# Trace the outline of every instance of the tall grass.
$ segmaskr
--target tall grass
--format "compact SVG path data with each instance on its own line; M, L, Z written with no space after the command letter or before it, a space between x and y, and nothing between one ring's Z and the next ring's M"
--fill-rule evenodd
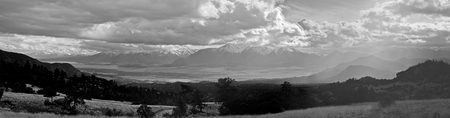
M30 113L26 113L8 112L1 112L0 114L0 118L129 118L131 117L122 116L118 117L102 116L83 115L72 116L64 115L59 115L48 113L38 113L34 114Z
M234 116L220 116L217 118L450 118L450 99L437 99L435 100L420 100L400 101L396 101L395 104L392 104L388 107L381 107L378 103L374 102L370 103L361 103L352 105L342 106L319 107L302 110L298 110L288 111L276 114L258 115Z

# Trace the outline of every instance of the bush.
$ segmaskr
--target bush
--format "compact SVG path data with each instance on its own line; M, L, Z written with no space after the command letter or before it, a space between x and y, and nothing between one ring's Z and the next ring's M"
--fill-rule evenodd
M127 114L125 113L121 110L113 108L112 109L110 108L102 108L102 112L103 112L105 116L124 116Z
M57 96L57 92L51 89L45 88L44 89L38 90L37 93L40 94L41 94L45 97L51 98L53 101L53 97Z
M0 101L2 97L4 93L4 91L5 89L2 87L0 87Z
M391 106L391 105L395 104L395 100L393 98L389 97L383 97L379 102L380 107L384 108L387 107Z
M149 118L154 116L155 114L152 110L152 108L147 106L146 104L142 104L138 109L137 112L139 117L142 118Z

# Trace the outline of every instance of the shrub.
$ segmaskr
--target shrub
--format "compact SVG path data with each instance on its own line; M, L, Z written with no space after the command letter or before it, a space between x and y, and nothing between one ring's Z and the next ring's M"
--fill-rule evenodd
M2 87L0 87L0 101L2 97L4 93L4 91L5 89Z
M44 104L45 105L47 106L54 105L49 99L45 99Z
M46 88L42 89L37 91L38 94L41 94L45 97L51 98L52 101L53 99L53 97L57 96L57 92L53 90Z
M122 111L118 109L112 108L113 109L107 108L102 108L103 110L104 115L109 116L125 116L125 113Z
M380 107L384 108L387 107L391 106L391 105L395 104L395 100L393 98L389 97L383 97L379 102Z
M142 104L137 110L138 116L142 118L149 118L154 116L155 114L152 110L152 108L147 106L146 104Z

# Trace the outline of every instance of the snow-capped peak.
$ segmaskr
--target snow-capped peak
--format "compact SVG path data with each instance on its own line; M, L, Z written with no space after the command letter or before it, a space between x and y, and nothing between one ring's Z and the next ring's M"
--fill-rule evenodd
M110 57L121 55L126 55L147 54L164 55L169 55L186 56L192 54L197 50L191 50L185 49L183 50L139 50L121 51L107 51L101 52L95 55L111 56Z
M243 51L244 49L248 47L247 45L239 44L233 44L229 43L229 44L224 45L218 48L219 50L233 53L239 53Z

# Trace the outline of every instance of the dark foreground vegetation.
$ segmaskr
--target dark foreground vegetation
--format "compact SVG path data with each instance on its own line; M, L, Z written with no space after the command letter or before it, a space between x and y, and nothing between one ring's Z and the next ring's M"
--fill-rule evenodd
M154 84L136 84L118 85L116 82L97 77L95 75L75 74L69 74L62 69L55 68L51 68L25 60L4 59L0 57L0 99L4 89L13 92L32 93L38 93L50 98L46 105L56 104L52 98L57 92L67 95L65 104L70 104L66 107L69 111L75 107L74 104L83 104L83 99L90 99L94 98L99 99L122 101L128 101L142 105L138 110L139 115L143 117L152 117L154 113L148 112L150 108L145 105L169 105L176 106L172 114L166 114L167 117L181 117L196 114L205 114L204 110L205 106L202 102L209 101L217 102L222 105L219 109L220 115L262 114L283 112L287 110L308 108L320 106L341 105L363 102L380 102L381 107L386 107L394 103L395 100L406 100L450 98L450 65L444 62L430 60L411 67L404 71L398 73L396 77L390 80L365 77L359 79L351 78L346 81L320 85L292 85L287 82L280 85L251 83L243 84L235 81L231 78L221 78L216 82L186 83ZM31 87L37 87L42 88L37 92ZM68 114L76 114L76 112L68 112Z

